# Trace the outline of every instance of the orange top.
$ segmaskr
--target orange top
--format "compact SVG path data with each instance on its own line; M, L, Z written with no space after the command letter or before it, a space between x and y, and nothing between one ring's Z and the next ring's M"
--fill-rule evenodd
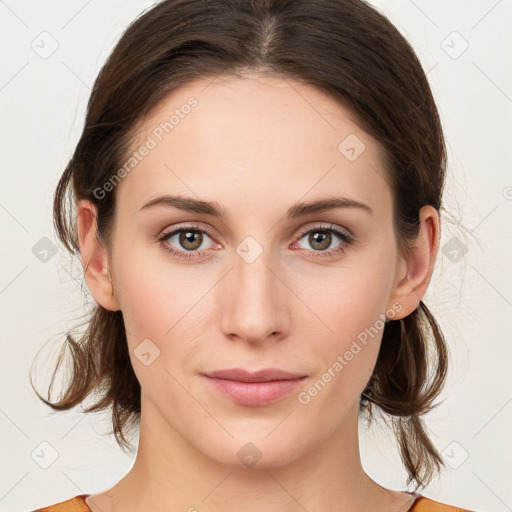
M417 497L408 512L471 512L469 510L441 503L430 499L419 494L410 493ZM88 494L83 494L74 497L66 501L47 507L38 509L32 512L92 512L85 502L85 498L89 496Z

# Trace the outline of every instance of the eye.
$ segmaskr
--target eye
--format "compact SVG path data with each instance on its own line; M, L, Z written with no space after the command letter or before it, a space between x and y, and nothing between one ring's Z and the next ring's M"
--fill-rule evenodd
M207 228L194 225L180 226L163 234L158 240L165 250L174 256L184 259L188 259L199 258L213 246L212 241L213 234ZM299 244L299 248L308 250L313 257L332 257L345 252L346 248L354 241L354 236L331 225L326 226L318 226L303 232L295 244ZM306 241L313 248L309 250L303 246L300 241L307 236ZM338 245L336 245L336 239L338 239ZM335 247L332 248L333 243Z
M337 228L332 225L327 226L318 226L312 229L309 229L301 234L299 239L297 242L301 248L308 248L301 245L300 242L307 234L306 243L312 247L311 253L313 257L325 257L334 256L345 251L348 246L354 241L354 236ZM336 240L337 239L341 242L336 245ZM331 247L334 243L334 248Z
M202 253L211 247L211 233L204 228L194 225L187 225L172 230L163 234L158 240L164 248L166 250L173 255L185 259L200 257ZM207 242L209 238L210 243Z

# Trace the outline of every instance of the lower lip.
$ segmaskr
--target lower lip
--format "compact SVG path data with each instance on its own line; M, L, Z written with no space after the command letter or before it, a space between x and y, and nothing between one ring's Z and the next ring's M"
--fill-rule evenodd
M209 377L206 378L214 388L222 394L230 398L235 402L243 405L258 406L268 405L277 401L290 393L298 387L307 377L297 378L299 379L261 382L245 382Z

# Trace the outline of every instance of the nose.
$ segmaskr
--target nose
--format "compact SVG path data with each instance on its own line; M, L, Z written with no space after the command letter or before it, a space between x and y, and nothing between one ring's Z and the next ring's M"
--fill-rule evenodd
M289 306L290 293L283 282L282 272L270 256L264 252L252 262L234 254L234 267L226 278L221 293L221 329L228 338L243 340L251 344L260 343L268 339L276 340L287 335L290 323Z

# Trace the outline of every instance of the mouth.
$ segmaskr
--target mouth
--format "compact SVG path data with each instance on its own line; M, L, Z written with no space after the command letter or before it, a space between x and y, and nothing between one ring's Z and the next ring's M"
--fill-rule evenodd
M308 377L307 375L288 372L276 369L270 369L260 370L252 373L242 369L230 369L210 372L203 375L214 390L224 397L241 405L254 406L262 406L271 404L278 401L289 394L305 381Z
M204 375L208 377L250 383L289 380L293 380L307 377L307 375L299 373L294 373L274 368L270 368L254 371L253 372L239 368L234 368L232 369L226 369L205 373Z

